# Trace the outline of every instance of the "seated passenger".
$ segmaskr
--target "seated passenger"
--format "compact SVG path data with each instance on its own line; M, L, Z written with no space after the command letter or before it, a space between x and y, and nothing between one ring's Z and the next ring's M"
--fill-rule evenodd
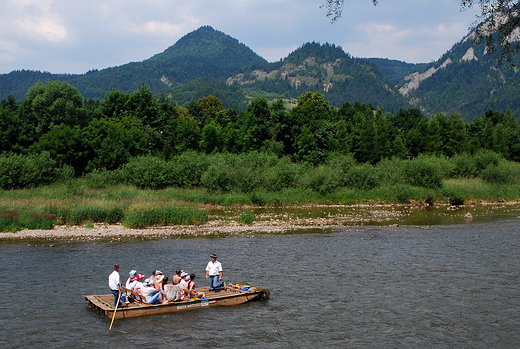
M180 276L181 276L181 280L180 280L179 284L182 290L186 288L187 280L188 279L186 279L189 274L185 272L182 272Z
M179 285L168 284L168 278L164 276L162 283L162 287L163 291L166 295L166 297L163 297L163 303L167 303L167 302L183 300L184 296L181 289Z
M181 276L180 276L183 271L181 269L177 269L176 272L176 274L172 277L172 281L173 285L178 285L181 280L182 280Z
M194 275L196 274L191 274L187 283L186 288L188 291L188 295L190 298L197 297L202 298L200 299L205 299L205 293L197 290L195 287L194 280L196 276Z
M160 291L157 291L155 287L146 286L145 284L141 283L137 283L137 284L134 289L135 292L142 296L141 298L144 303L151 304L162 301L162 296Z
M148 284L149 286L153 286L156 282L157 280L157 276L162 275L164 274L160 271L156 269L154 269L151 276L147 279L148 280ZM146 285L146 280L145 282Z
M133 276L135 280L135 277L134 277L137 272L135 271L137 270L131 270L129 273L129 277L126 282L125 286L126 288L130 288L129 285L133 280L131 280Z

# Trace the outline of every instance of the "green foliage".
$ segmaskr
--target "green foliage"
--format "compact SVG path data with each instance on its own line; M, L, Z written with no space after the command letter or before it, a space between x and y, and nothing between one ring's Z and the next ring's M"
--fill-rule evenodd
M493 151L489 150L480 150L474 154L473 159L476 168L477 174L483 171L490 166L498 166L502 157L497 153Z
M501 160L497 166L493 164L488 166L480 172L480 177L485 181L489 183L512 184L517 182L520 177L520 167L518 163L509 162Z
M161 189L166 187L172 183L170 167L167 162L159 158L151 156L140 156L142 157L132 158L127 164L123 165L119 171L119 178L124 183L134 185L140 188Z
M55 215L57 220L62 224L73 225L78 225L89 221L101 223L101 222L112 223L122 222L124 215L124 207L119 206L115 207L110 207L95 205L83 205L67 208L59 208L53 207L48 210Z
M346 185L352 188L364 190L369 190L373 189L379 185L379 176L376 168L373 165L365 163L367 164L361 164L351 168L347 174L347 178Z
M8 155L0 155L0 188L5 189L14 189L35 186L50 183L55 179L56 171L56 163L46 151L38 155L18 155L14 154Z
M19 215L18 213L11 211L7 212L0 212L0 232L14 232L25 229L34 229L51 230L54 226L55 216L51 214L27 214Z
M88 186L93 189L100 189L105 188L118 182L119 178L116 172L110 171L106 171L106 169L100 169L102 170L95 169L85 175L84 177L86 181Z
M340 186L340 179L337 173L330 171L330 168L324 165L316 167L307 166L307 168L300 180L300 185L304 188L311 189L317 192L321 195L325 195L330 193L334 190Z
M130 228L142 228L147 226L164 225L197 225L205 223L208 219L208 214L204 211L192 209L169 207L152 207L144 205L131 207L126 211L123 223L124 226Z
M411 185L424 187L427 188L440 188L442 185L442 170L433 164L428 158L424 157L419 157L412 160L406 162L403 169L403 172L406 182Z
M252 212L244 212L237 218L237 222L239 223L246 224L252 224L255 218L255 214Z

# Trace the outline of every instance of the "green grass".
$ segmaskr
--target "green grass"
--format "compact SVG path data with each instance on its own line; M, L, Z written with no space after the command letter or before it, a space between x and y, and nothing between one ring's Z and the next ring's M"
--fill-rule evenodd
M54 224L75 225L101 223L122 223L128 227L140 227L166 225L202 224L208 220L208 208L220 207L263 206L277 207L290 206L300 206L308 204L339 204L343 205L364 204L385 204L430 203L453 204L508 201L520 201L520 184L489 183L479 178L466 179L465 178L443 180L441 188L425 188L402 183L391 185L381 185L369 190L340 187L327 193L320 193L312 189L288 188L273 192L258 190L248 193L212 193L200 188L168 188L161 190L139 189L133 186L117 184L97 189L90 188L84 179L77 179L61 184L53 184L30 189L4 190L0 191L0 231L16 231L24 229L52 229ZM245 215L239 216L239 221L248 224L255 219Z

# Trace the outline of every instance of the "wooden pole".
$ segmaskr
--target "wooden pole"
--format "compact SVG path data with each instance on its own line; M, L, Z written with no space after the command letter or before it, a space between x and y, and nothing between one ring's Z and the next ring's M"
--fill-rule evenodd
M118 305L119 305L120 297L121 299L121 294L119 294L115 309L114 308L114 313L112 319L109 329L107 332L107 333L111 330L113 322L114 322L115 317Z

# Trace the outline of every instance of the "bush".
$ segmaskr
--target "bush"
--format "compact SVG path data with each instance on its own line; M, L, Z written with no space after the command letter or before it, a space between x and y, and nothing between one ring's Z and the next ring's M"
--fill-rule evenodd
M480 176L483 180L489 183L511 184L516 182L518 180L520 168L519 164L510 162L503 160L497 165L490 165L480 172Z
M209 156L205 154L192 151L187 151L173 158L169 163L169 169L171 176L172 185L180 187L193 187L202 185L202 175L207 170L210 165Z
M429 188L440 188L442 185L442 178L443 180L442 172L437 166L428 161L428 159L424 157L418 157L410 161L406 161L403 170L404 177L407 183L411 185L424 187Z
M443 188L442 193L442 195L448 199L449 204L454 205L464 205L465 200L464 196L461 191L460 188Z
M358 165L353 155L349 153L345 155L338 153L333 153L328 157L326 161L326 165L330 168L330 170L335 172L338 177L340 181L340 186L345 186L349 181L349 175L350 171Z
M299 176L299 166L290 162L289 158L285 157L277 161L276 165L266 168L262 180L262 185L266 190L271 191L279 191L285 188L289 188L293 186L296 182Z
M317 192L322 195L328 194L340 186L340 180L336 172L331 171L330 167L322 165L323 166L313 167L309 165L306 168L305 174L301 177L301 184L304 188L311 189Z
M476 167L477 174L484 170L489 166L498 166L501 159L501 155L497 153L490 150L478 150L473 156L473 160Z
M403 175L403 168L406 160L399 159L399 158L394 157L391 159L383 159L376 165L377 175L380 182L390 186L398 184L404 184Z
M115 171L106 171L106 169L99 170L95 169L88 173L84 177L89 188L96 189L102 189L115 184L118 182L118 177Z
M41 154L19 155L15 154L7 155L0 155L0 187L3 189L16 189L47 184L55 180L56 172L56 163L50 156L48 152L42 152Z
M379 185L379 180L378 173L376 169L373 165L366 163L354 167L349 169L347 176L347 183L346 183L349 187L364 190L369 190L373 189Z
M118 171L122 181L128 184L134 185L140 188L161 189L167 187L171 182L171 174L167 162L157 157L149 156L143 156L139 157L133 158Z
M453 167L453 173L452 173L454 177L462 177L471 178L477 175L477 168L474 161L473 157L466 153L462 154L456 154L449 160Z
M224 164L215 164L208 167L207 172L204 172L201 178L201 181L204 188L210 192L225 193L230 191L232 187L233 183L233 178L230 171L229 167Z

